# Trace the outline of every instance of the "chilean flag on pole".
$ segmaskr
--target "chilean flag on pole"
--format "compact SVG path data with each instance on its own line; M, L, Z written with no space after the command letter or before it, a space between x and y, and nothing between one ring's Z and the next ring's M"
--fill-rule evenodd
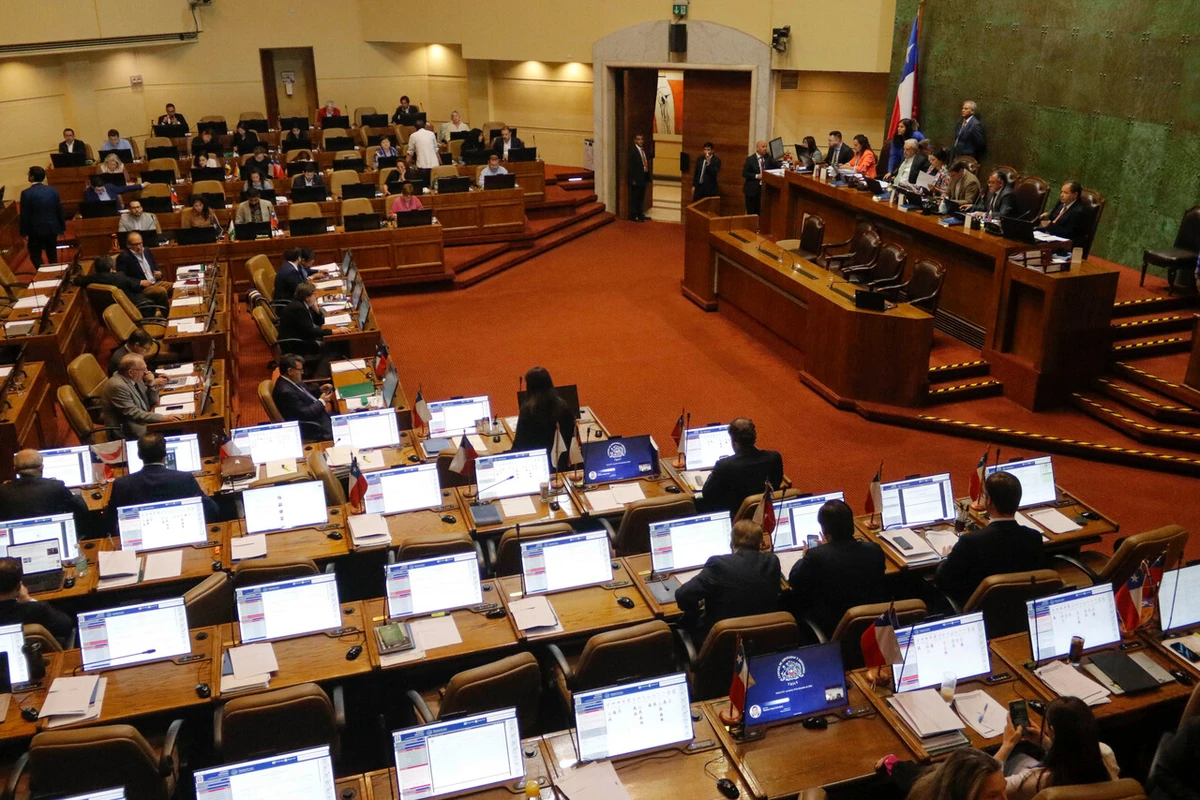
M755 682L749 670L741 635L739 633L736 642L734 670L729 695L730 708L736 709L736 716L740 719L744 713L746 695L747 691Z
M896 635L895 630L898 624L893 602L887 610L861 635L860 644L866 666L874 668L890 664L902 663L903 657Z
M897 94L887 134L889 140L896 132L901 119L910 119L917 116L918 110L917 75L920 24L923 8L922 2L912 26L910 37L906 51L906 57L897 89Z
M1151 568L1144 560L1140 566L1121 587L1117 590L1115 599L1119 620L1124 632L1131 633L1138 629L1142 623L1143 596L1148 593Z

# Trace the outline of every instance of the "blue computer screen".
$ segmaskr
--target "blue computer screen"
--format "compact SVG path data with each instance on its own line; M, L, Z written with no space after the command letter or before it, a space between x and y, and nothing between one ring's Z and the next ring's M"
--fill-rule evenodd
M745 716L747 724L757 725L798 716L816 714L847 705L847 689L839 642L830 642L768 655L756 656L748 659L749 670L754 682L747 691Z
M652 476L658 474L658 450L649 434L587 443L584 450L584 466L585 482L589 484L605 483Z

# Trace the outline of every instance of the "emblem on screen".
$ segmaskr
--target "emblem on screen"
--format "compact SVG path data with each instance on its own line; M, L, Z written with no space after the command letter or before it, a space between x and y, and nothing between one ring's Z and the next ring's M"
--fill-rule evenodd
M805 666L803 661L799 658L795 656L788 656L781 661L777 668L777 676L781 681L788 682L792 682L797 681L803 678L805 674Z
M617 459L625 457L627 451L624 445L619 442L611 442L607 449L607 456L611 459Z

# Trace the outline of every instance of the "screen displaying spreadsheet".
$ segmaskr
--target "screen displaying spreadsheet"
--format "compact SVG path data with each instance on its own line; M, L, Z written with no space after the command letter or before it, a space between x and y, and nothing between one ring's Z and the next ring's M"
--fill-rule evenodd
M711 556L731 553L731 520L728 512L722 511L651 523L649 534L653 572L661 574L703 566Z
M394 756L400 800L425 800L520 780L525 774L516 708L505 708L484 713L407 729L392 731Z
M245 455L249 455L256 465L286 459L298 459L303 457L303 446L299 423L295 420L234 429L232 436L233 444Z
M475 462L479 499L485 500L539 493L541 484L549 481L549 459L546 451L540 448L535 450L502 453L495 455L480 455Z
M242 495L247 534L261 533L322 524L329 522L324 487L321 481L306 481L247 490Z
M750 725L762 724L794 717L817 714L847 705L847 690L840 643L829 642L766 655L753 656L748 659L748 668L753 681L746 691L745 712L746 723Z
M167 452L165 464L167 468L193 473L200 472L203 468L197 433L165 437ZM127 452L128 468L130 473L138 472L144 467L135 445L129 447Z
M882 520L884 529L905 528L930 524L954 519L956 515L950 473L943 473L935 475L908 479L881 484Z
M1160 616L1163 632L1169 631L1191 626L1200 623L1200 564L1176 570L1165 571L1157 594L1160 604Z
M446 555L385 565L386 590L389 616L393 618L425 614L483 603L477 556L474 550Z
M74 515L69 513L0 522L0 544L6 551L9 544L20 544L57 538L63 543L63 561L72 561L78 557L79 552Z
M0 626L0 651L7 653L10 684L14 686L28 682L30 677L27 661L23 652L24 638L23 626L19 624Z
M321 746L264 758L195 771L194 777L197 800L261 800L265 798L288 798L292 800L337 800L337 791L329 746Z
M179 547L207 541L207 534L202 497L191 497L180 499L118 507L116 514L122 549L141 551Z
M236 601L242 643L270 640L341 627L341 612L335 574L323 573L318 575L263 584L241 587L236 590Z
M1039 457L1009 462L1005 464L985 467L985 475L989 476L998 471L1008 472L1018 479L1022 489L1021 499L1019 509L1053 502L1057 500L1057 494L1051 456Z
M80 646L84 670L123 666L185 655L191 653L191 641L183 597L77 614Z
M370 410L350 414L338 415L331 417L334 446L352 447L358 449L367 449L396 446L400 443L400 437L395 410L388 407L380 409Z
M804 549L820 544L825 541L817 516L822 506L832 500L844 501L844 492L839 491L830 493L805 497L787 499L775 505L776 527L772 535L774 551L782 551Z
M546 593L612 581L612 567L607 532L597 531L536 539L520 542L526 594Z
M575 693L573 697L574 713L581 760L599 760L636 752L640 752L691 741L694 736L686 677L682 672L657 678Z
M438 508L444 503L436 463L428 463L364 473L367 483L365 502L367 513L390 514L420 509Z
M126 796L123 786L109 789L92 791L87 793L63 798L60 800L125 800Z
M716 425L685 430L683 437L684 451L686 470L704 470L711 469L719 459L733 454L732 442L727 425Z
M961 680L990 673L991 669L985 628L982 611L897 629L896 636L904 658L902 671L898 668L894 670L894 687L897 692L915 690L941 684L945 672L953 672Z
M68 488L75 488L93 483L95 479L92 464L92 454L89 444L79 446L40 450L43 464L42 474L44 478L61 480Z
M431 417L428 424L430 437L457 435L475 431L476 421L485 418L491 419L490 401L486 395L440 401L433 401L428 403Z
M1072 636L1083 636L1085 649L1090 649L1114 643L1121 639L1112 585L1105 583L1099 585L1062 593L1026 602L1031 645L1035 660L1040 661L1065 656L1069 653Z

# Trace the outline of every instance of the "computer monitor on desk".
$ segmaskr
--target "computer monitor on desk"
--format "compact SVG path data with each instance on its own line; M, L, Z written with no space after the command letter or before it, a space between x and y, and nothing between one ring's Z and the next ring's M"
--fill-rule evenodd
M117 244L122 249L127 248L127 241L129 234L137 232L142 238L142 242L145 247L152 248L160 246L160 234L154 229L140 231L117 231Z
M1160 601L1160 616L1163 633L1189 628L1200 623L1200 564L1174 570L1165 571L1157 595Z
M372 183L350 183L342 186L341 188L343 200L355 198L372 199L376 197L377 191L376 186Z
M472 179L468 176L447 176L436 179L435 189L438 194L462 193L469 192L472 188Z
M729 514L724 511L650 523L649 533L652 569L654 575L666 575L674 572L702 567L711 556L729 554L731 549L731 520Z
M778 162L782 161L784 156L784 143L782 137L778 137L771 140L768 144L768 149L770 157L775 161Z
M343 220L345 232L349 232L379 230L382 226L382 218L380 214L374 213L346 215Z
M393 408L396 393L399 387L399 379L398 370L393 362L389 362L388 367L382 382L381 391L384 406L388 408Z
M99 160L104 161L110 154L114 154L125 164L133 163L134 159L132 150L128 148L121 148L119 149L101 149L99 152Z
M191 169L191 179L193 183L205 180L209 180L224 181L224 170L220 167L200 167L196 166ZM219 194L220 204L214 204L209 194L205 193L205 197L213 208L225 208L224 193Z
M433 209L427 208L405 212L396 213L396 227L416 227L433 225Z
M608 537L604 530L522 541L520 547L525 591L527 595L550 593L612 581L612 565Z
M686 676L683 672L664 676L575 693L573 697L575 724L580 760L594 761L664 748L691 741L694 736Z
M507 160L511 162L532 162L537 160L537 148L528 146L519 148L510 148Z
M329 190L324 186L298 186L292 188L290 199L291 203L316 202L316 203L325 202L329 197ZM295 224L302 220L296 219L290 219L289 222L294 229Z
M881 484L882 512L883 529L903 528L930 525L955 519L956 514L950 474L942 473L936 475L910 478Z
M51 539L57 539L63 543L63 560L75 560L79 554L79 549L74 516L70 513L27 518L0 522L0 546L6 550L9 544L20 544Z
M418 510L439 508L443 506L443 498L436 463L431 462L365 473L367 488L365 498L366 512L386 515Z
M392 732L399 800L423 800L464 794L469 791L518 782L526 775L516 709L510 707Z
M176 548L207 541L207 536L202 497L187 498L123 506L117 509L117 521L122 549L140 551Z
M307 150L311 151L313 147L311 139L307 138L301 138L297 139L284 139L281 143L281 149L285 154L293 150ZM301 162L289 162L292 163L303 163Z
M273 640L338 628L341 624L342 616L335 575L327 573L262 584L241 587L236 590L236 603L242 644Z
M475 431L477 421L483 419L491 419L490 399L485 395L428 402L431 417L428 424L430 437L447 437Z
M515 187L516 174L508 173L507 174L491 175L484 176L483 189L487 190L510 189Z
M747 664L753 682L746 690L745 717L747 725L759 725L804 716L820 714L848 705L847 690L840 643L830 642L775 653L750 657Z
M822 505L833 500L844 501L844 492L838 491L829 493L804 497L790 498L775 504L776 528L772 535L774 550L783 552L799 549L805 550L823 543L825 539L817 517Z
M280 117L280 130L289 132L294 129L298 129L302 132L309 130L310 126L309 118L305 116L295 116L291 117Z
M30 677L28 663L23 652L24 640L24 634L23 625L19 624L0 626L0 651L8 654L9 681L13 687L29 683Z
M479 455L475 461L479 501L539 493L541 484L549 482L549 460L545 450L539 448L531 451L511 451L493 455Z
M387 127L389 123L387 114L364 114L361 118L361 127Z
M986 631L982 612L977 612L896 629L896 636L903 658L903 669L895 668L893 679L895 692L906 692L940 685L946 672L953 672L959 681L978 676L990 674L991 668Z
M173 658L191 653L191 642L183 597L162 600L115 608L79 613L77 619L83 670L89 671Z
M269 533L303 527L319 526L328 523L328 510L326 506L324 487L321 481L305 481L294 483L281 484L246 490L243 495L246 534Z
M1073 636L1082 636L1088 649L1110 645L1120 640L1120 630L1117 618L1112 584L1108 583L1097 585L1026 602L1031 648L1036 662L1068 656Z
M258 239L269 239L271 236L271 227L270 222L252 222L235 224L235 239L238 241L252 241Z
M423 127L427 122L427 112L411 112L398 114L396 118L395 124L399 126L410 127Z
M1051 456L1044 456L994 465L985 466L985 477L1000 471L1008 472L1018 479L1021 486L1021 500L1018 508L1026 508L1056 502L1057 493Z
M391 408L382 408L363 411L350 414L338 415L331 417L334 446L348 446L359 450L397 446L401 443L395 410Z
M70 153L51 153L52 167L59 168L82 167L87 165L88 158L86 153L81 151Z
M123 786L109 789L91 791L86 793L63 798L60 800L126 800L126 796Z
M117 200L80 201L79 206L79 211L82 218L87 219L109 217L116 217L120 216L120 210Z
M89 445L39 450L43 463L42 473L44 478L61 480L68 488L76 488L93 483L95 479L92 464L92 453Z
M288 227L289 235L293 237L322 235L329 232L329 222L323 217L312 217L308 218L296 218L288 220ZM318 188L317 191L323 192L323 189Z
M735 454L727 424L719 424L685 430L683 438L685 465L686 470L711 470L720 458Z
M329 115L322 118L320 122L320 126L322 130L333 128L334 129L347 129L351 127L351 122L350 118L342 115Z
M650 435L627 437L613 437L607 440L585 443L583 450L585 484L592 485L655 477L660 473L658 446Z
M482 594L477 557L474 550L385 565L386 588L389 618L399 618L428 614L482 604Z
M291 800L334 800L338 797L329 746L323 746L194 771L195 796L204 800L257 800L268 797L285 797Z
M231 436L232 442L242 454L249 455L256 465L284 459L301 459L305 453L298 421L287 421L234 429Z

